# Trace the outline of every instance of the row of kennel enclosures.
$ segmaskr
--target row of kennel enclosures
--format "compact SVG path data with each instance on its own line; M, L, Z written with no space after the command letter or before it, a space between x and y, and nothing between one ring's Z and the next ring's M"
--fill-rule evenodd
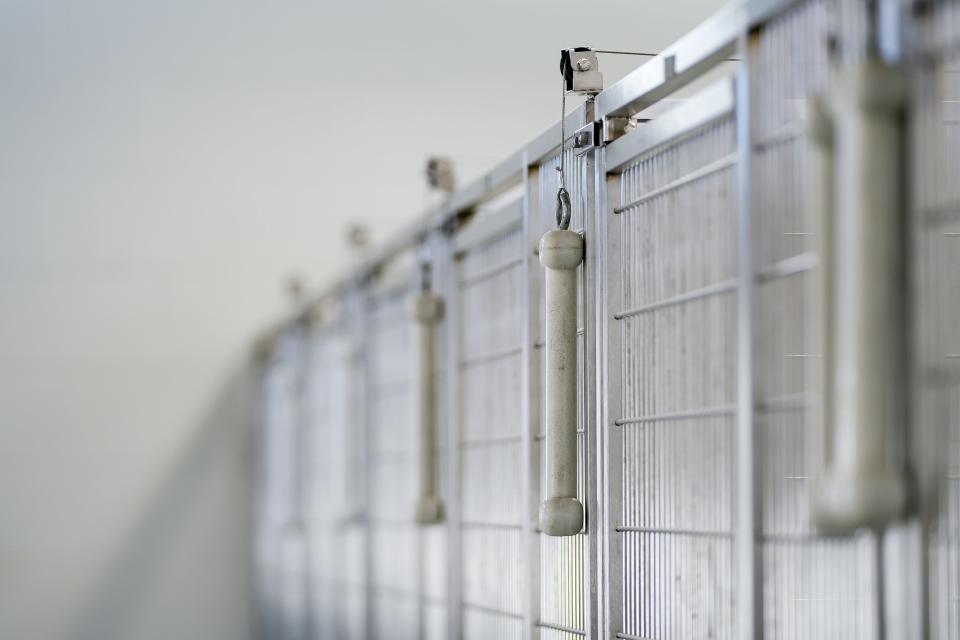
M960 3L931 0L748 0L724 9L656 57L566 116L562 149L560 122L441 205L274 331L262 364L257 559L264 638L427 638L813 639L960 638L960 39ZM834 533L815 527L810 502L831 447L823 427L823 363L835 337L818 322L829 306L830 266L853 245L836 245L827 260L818 209L825 201L811 144L812 107L847 69L882 60L907 70L897 179L902 185L902 240L906 278L897 303L905 310L904 423L889 437L888 463L909 491L901 516L881 525ZM560 155L573 209L570 227L583 235L585 258L577 273L577 480L586 523L577 535L552 538L539 530L537 513L544 496L545 333L544 271L538 260L538 239L554 226ZM413 299L426 289L443 303L432 340L432 392L424 395ZM432 464L443 512L437 523L415 521L421 466ZM426 401L439 431L425 451L418 446ZM876 286L875 274L858 272L842 285L855 292Z

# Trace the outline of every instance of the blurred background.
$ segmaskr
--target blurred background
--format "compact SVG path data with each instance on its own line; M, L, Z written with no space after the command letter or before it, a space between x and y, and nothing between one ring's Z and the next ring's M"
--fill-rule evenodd
M560 110L559 48L577 46L657 52L720 7L719 0L569 2L565 1L249 2L206 0L60 2L0 0L0 456L0 639L245 638L254 636L251 588L251 434L247 364L253 336L290 307L288 281L298 278L308 290L329 281L356 259L345 240L351 225L365 225L375 245L422 212L427 201L423 164L434 153L451 157L462 185L558 120ZM643 61L638 57L606 57L602 62L607 86Z

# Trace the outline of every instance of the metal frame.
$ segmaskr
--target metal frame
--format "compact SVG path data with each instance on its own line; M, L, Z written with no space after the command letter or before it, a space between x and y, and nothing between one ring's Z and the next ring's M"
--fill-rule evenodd
M736 137L734 153L643 196L649 198L734 166L737 190L736 240L738 245L736 277L656 303L663 306L719 293L734 294L736 301L736 402L673 417L704 417L711 411L734 416L737 471L733 488L735 505L733 541L736 589L734 627L737 638L778 637L770 630L764 586L778 560L767 545L779 534L767 530L764 509L766 460L764 420L771 410L803 408L808 397L765 397L763 387L763 286L778 279L797 276L817 267L817 257L811 250L768 264L757 242L767 213L758 194L758 149L791 141L800 133L794 128L759 134L756 123L766 110L752 63L764 60L763 33L795 5L821 3L853 4L861 0L742 0L722 10L629 75L564 117L565 149L581 127L604 133L570 163L582 173L585 262L581 271L583 354L584 501L587 515L583 582L585 635L589 638L613 638L622 621L622 556L617 530L621 518L624 450L617 430L631 419L624 419L620 378L625 357L619 323L624 318L651 310L648 305L624 310L620 264L624 243L616 218L627 205L618 190L616 175L636 159L732 113ZM352 271L312 297L278 326L288 332L328 299L346 298L353 331L368 335L367 300L393 273L401 287L416 277L395 264L399 255L421 245L429 247L437 291L448 301L439 331L445 371L439 408L444 445L443 497L446 507L446 636L457 639L464 633L463 456L460 431L464 409L460 296L459 258L509 232L522 235L522 255L489 266L476 279L493 277L507 269L520 268L519 349L521 385L520 466L522 613L524 639L574 631L541 617L542 572L550 562L536 524L540 492L541 363L539 349L542 272L534 250L543 230L543 212L553 207L540 186L559 151L561 123L555 124L478 179L432 209ZM916 606L928 610L933 567L911 570L925 554L934 554L931 524L913 520L899 527L876 549L874 574L887 591L876 593L876 633L930 633L929 621L916 618ZM642 112L645 119L666 98L732 58L739 62L733 75L624 134L623 122ZM842 547L846 542L824 539L815 532L790 532L789 536L804 552ZM365 574L367 609L372 601L373 543L367 526ZM423 561L419 559L418 637L426 637ZM494 215L480 215L476 210L514 189L520 194ZM364 434L365 468L369 468L370 415L360 406ZM902 591L889 580L911 584L915 599L903 607ZM370 378L370 347L362 339L363 375ZM923 432L911 446L929 448L937 434ZM895 30L881 33L887 52L896 52ZM364 637L371 637L376 621L367 619ZM917 460L927 461L930 452L911 452ZM371 486L366 477L363 490L369 506ZM926 381L917 373L915 396ZM365 378L363 394L370 392L370 380ZM934 520L933 505L923 516ZM893 0L881 0L888 13ZM938 411L925 405L917 413Z
M759 485L761 476L756 466L764 462L756 453L755 435L754 360L755 349L754 338L754 267L752 247L753 240L750 203L752 146L750 80L746 65L741 65L735 83L736 98L735 108L738 161L737 182L739 204L737 237L739 254L737 294L737 462L737 533L735 543L738 562L736 620L738 635L745 640L761 640L763 636L762 604L762 553L758 543L760 515ZM742 59L751 55L752 34L744 34L738 43Z
M537 426L540 422L540 405L537 399L540 393L536 350L534 346L536 331L536 314L538 274L536 270L535 244L530 244L533 235L531 211L538 211L541 205L539 189L535 186L539 183L539 170L533 167L525 152L522 156L522 234L523 241L522 270L522 291L527 293L523 297L521 338L522 342L521 370L522 382L522 422L521 426L522 442L522 477L523 549L525 560L524 572L526 577L524 628L530 639L535 638L534 629L539 618L540 596L540 563L539 536L537 532L537 517L539 505L539 451L536 445Z
M693 30L624 78L596 96L592 115L588 114L586 104L579 106L563 119L568 142L585 125L595 120L603 121L639 112L700 77L735 52L738 39L752 29L803 0L735 0L732 4L706 20ZM525 167L533 166L556 151L561 130L559 121L502 161L485 174L451 195L446 201L424 213L418 220L395 236L361 264L306 299L294 316L299 316L326 298L336 297L365 280L409 246L418 244L433 231L444 228L464 214L523 182Z

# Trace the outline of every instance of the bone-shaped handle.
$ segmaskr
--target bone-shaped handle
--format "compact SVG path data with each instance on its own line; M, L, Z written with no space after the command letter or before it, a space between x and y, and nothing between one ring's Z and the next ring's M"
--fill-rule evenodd
M541 505L539 518L541 531L552 536L568 536L577 534L583 529L584 509L577 497L577 268L583 260L583 238L576 232L558 229L546 233L540 241L539 258L545 268L546 328L546 499Z
M444 511L438 488L435 347L435 326L442 313L442 299L428 292L422 292L414 300L414 313L417 324L418 343L419 417L419 495L416 507L415 521L419 524L429 524L442 522Z
M903 473L891 462L891 443L906 423L904 228L903 219L901 119L905 88L901 72L873 60L845 69L829 97L813 109L811 171L820 173L828 198L819 209L821 272L823 364L821 370L824 441L828 456L824 476L814 491L813 516L816 525L826 531L844 533L863 527L881 527L897 517L904 508L906 494Z

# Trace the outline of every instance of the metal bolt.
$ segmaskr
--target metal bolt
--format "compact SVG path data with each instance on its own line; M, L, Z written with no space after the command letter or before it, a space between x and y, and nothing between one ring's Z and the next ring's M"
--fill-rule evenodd
M581 72L588 71L592 68L592 64L590 60L584 57L585 58L579 58L576 62L576 66L577 70Z

